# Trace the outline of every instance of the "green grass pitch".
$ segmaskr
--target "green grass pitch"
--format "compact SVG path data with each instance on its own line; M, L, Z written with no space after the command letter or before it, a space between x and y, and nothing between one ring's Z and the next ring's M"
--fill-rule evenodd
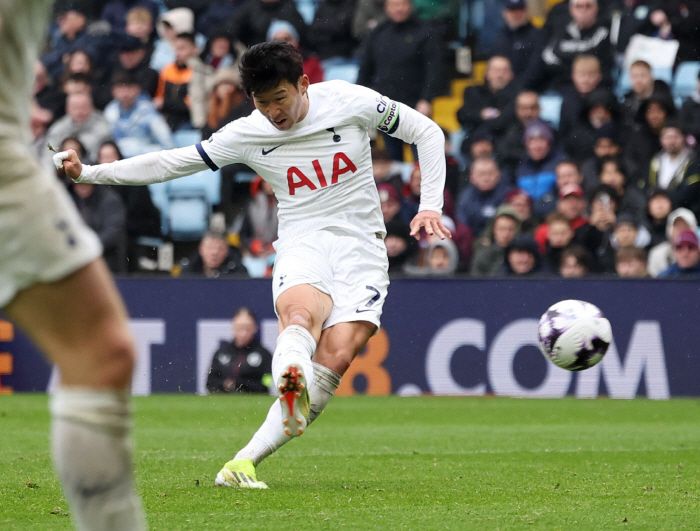
M357 529L404 529L503 530L700 529L700 400L681 399L659 402L644 400L526 400L495 398L379 397L337 398L302 438L291 442L259 467L259 477L269 483L270 491L246 491L212 486L217 470L248 440L263 418L272 400L268 397L233 396L215 397L169 395L136 398L137 479L152 530ZM47 397L39 395L0 396L0 530L71 530L67 509L49 460Z

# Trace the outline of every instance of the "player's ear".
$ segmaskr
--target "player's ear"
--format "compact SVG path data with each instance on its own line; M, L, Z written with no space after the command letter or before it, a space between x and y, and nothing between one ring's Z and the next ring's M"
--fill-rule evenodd
M306 74L304 74L299 78L298 85L299 90L302 94L305 94L310 84L310 80Z

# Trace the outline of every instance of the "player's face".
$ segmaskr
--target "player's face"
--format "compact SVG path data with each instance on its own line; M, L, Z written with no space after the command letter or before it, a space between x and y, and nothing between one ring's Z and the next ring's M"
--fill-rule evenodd
M308 109L308 102L307 91L309 84L309 78L303 74L296 86L286 80L268 91L252 95L256 107L270 122L273 126L282 131L287 131L306 116Z

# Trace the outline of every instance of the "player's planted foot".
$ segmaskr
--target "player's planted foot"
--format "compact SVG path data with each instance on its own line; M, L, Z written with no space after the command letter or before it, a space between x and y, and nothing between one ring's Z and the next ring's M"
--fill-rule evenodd
M295 364L291 364L283 373L277 383L279 391L280 403L282 410L282 418L286 435L293 437L301 435L307 426L310 407L309 397L307 389L306 379L300 367Z
M268 489L267 484L257 479L256 470L252 460L246 459L239 459L227 462L222 469L217 475L214 485L223 486L244 488L253 489Z

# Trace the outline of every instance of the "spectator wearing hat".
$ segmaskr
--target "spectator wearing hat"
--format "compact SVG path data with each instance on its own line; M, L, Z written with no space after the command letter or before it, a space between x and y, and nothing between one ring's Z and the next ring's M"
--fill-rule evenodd
M619 157L622 153L622 147L620 141L620 129L611 122L594 131L595 142L593 145L593 155L589 157L580 164L580 170L583 177L583 181L581 185L586 193L590 194L597 185L600 184L600 173L602 168L603 160L609 157Z
M563 185L559 188L558 197L556 204L555 211L561 213L568 219L572 229L575 231L587 223L585 216L587 204L583 190L578 184L572 183ZM549 227L546 222L538 226L534 233L534 237L539 246L541 252L545 253ZM562 175L564 175L564 169L562 166ZM573 173L571 178L573 181Z
M631 246L617 248L615 260L617 276L621 278L650 278L647 268L646 251L642 248Z
M457 118L460 124L469 132L484 126L497 139L503 136L507 128L513 121L515 117L514 103L518 90L517 82L515 82L510 60L506 57L500 56L493 56L488 61L484 84L470 86L465 89L463 97L464 104L457 112Z
M675 263L667 269L659 274L659 278L693 278L700 277L700 252L697 234L693 231L689 230L684 230L673 240Z
M538 200L534 204L534 211L535 215L542 219L546 218L550 213L556 211L557 203L560 198L560 191L566 187L573 184L582 187L583 181L583 177L576 162L570 159L563 159L555 166L555 177L556 175L555 187L550 191L546 193Z
M651 240L650 247L653 247L667 240L666 229L668 218L672 211L673 207L671 196L666 190L658 189L650 190L649 198L647 203L645 225L649 231L651 236Z
M667 120L675 115L676 111L673 100L660 93L655 93L642 103L636 115L636 123L633 129L624 133L627 139L623 152L623 156L632 176L636 180L645 179L649 168L649 164L654 155L661 150L660 137L661 132Z
M558 131L564 139L582 121L581 112L586 103L586 99L597 89L601 88L602 75L600 61L593 55L579 55L574 61L571 68L571 77L572 85L561 90L563 97Z
M48 50L40 59L51 77L55 79L61 75L65 65L64 58L76 50L83 51L99 64L102 64L102 60L109 44L105 37L88 31L88 20L85 8L77 2L69 2L59 9L56 21L58 28L57 33L53 35L50 41Z
M502 14L505 25L498 33L492 49L492 55L497 56L502 56L509 59L516 78L520 78L525 72L528 64L532 57L540 53L544 45L544 33L531 23L525 0L506 0Z
M564 278L582 278L589 274L591 270L592 259L589 251L583 246L576 244L572 244L562 250L561 255L561 260L558 269L560 275Z
M663 271L675 262L675 257L672 242L677 238L679 234L685 230L690 230L697 233L698 225L695 215L687 209L683 208L678 208L671 212L667 218L666 231L667 240L653 247L649 252L647 264L648 270L651 276L656 277Z
M619 126L621 114L617 100L613 94L605 89L597 89L586 97L580 113L580 120L570 131L565 140L565 151L580 164L594 155L594 148L599 132L610 128L614 130ZM615 134L607 132L603 134Z
M118 48L118 53L113 68L113 75L120 73L127 73L133 76L141 86L142 92L152 98L155 96L158 86L159 73L149 66L149 52L148 45L143 43L139 38L132 35L127 35L121 41Z
M600 182L610 186L617 192L619 201L617 210L618 214L626 213L632 216L637 224L641 224L644 220L647 206L647 199L645 194L628 181L625 166L621 158L611 157L607 157L601 161L601 165Z
M324 72L319 57L315 54L303 48L300 43L300 35L296 28L289 22L282 20L276 20L271 23L267 33L267 40L281 40L293 45L301 54L303 59L303 71L309 78L311 84L320 82L324 80Z
M123 156L127 158L150 152L174 148L171 132L166 122L146 95L142 95L141 87L135 77L125 72L119 72L114 75L112 82L112 94L114 98L105 108L104 115L111 125L112 134Z
M479 238L475 240L473 250L473 257L470 270L471 275L477 277L490 277L497 276L503 267L505 254L505 250L512 241L520 232L521 222L515 210L507 205L501 205L497 210L492 220Z
M501 270L501 274L511 277L525 277L538 276L548 272L542 260L537 244L531 236L521 235L515 237L505 250L504 264Z
M176 61L175 47L177 35L184 34L194 33L195 29L194 22L194 14L191 9L184 7L178 7L169 10L159 15L156 21L156 30L158 35L158 39L155 43L153 52L150 59L150 67L159 72L160 72L167 66Z
M658 188L667 190L671 195L674 207L685 207L694 212L696 216L700 215L700 164L693 151L688 148L680 122L669 120L662 129L660 139L662 150L652 158L646 180L638 180L638 186L643 189Z
M518 166L515 176L517 186L528 193L535 202L547 193L554 190L556 179L555 169L558 163L564 159L565 155L554 146L554 136L550 126L540 120L534 120L525 128L524 141L526 149L526 154Z
M520 233L533 235L535 230L541 224L541 219L534 215L533 210L533 203L528 194L518 188L513 188L505 195L504 204L510 206L515 212L520 223Z
M460 193L457 202L456 215L458 220L469 227L473 234L480 234L494 215L498 206L502 204L511 186L502 179L501 172L495 160L484 157L475 160L472 164L470 172L470 185Z
M401 215L404 200L393 185L387 182L378 184L377 188L383 216L385 224L395 220L399 221L407 226L408 224Z
M631 85L631 90L625 94L623 102L623 109L624 127L628 129L634 127L635 123L635 118L641 105L646 99L651 98L654 93L661 95L671 100L672 96L670 88L666 82L654 78L651 66L646 62L642 60L637 60L632 63L629 68L629 72Z
M514 174L519 163L522 159L526 152L523 140L525 129L529 124L535 120L540 119L540 113L539 96L536 92L530 91L520 91L515 100L515 116L517 119L512 121L500 139L496 148L496 154L499 161L504 172L510 175Z

